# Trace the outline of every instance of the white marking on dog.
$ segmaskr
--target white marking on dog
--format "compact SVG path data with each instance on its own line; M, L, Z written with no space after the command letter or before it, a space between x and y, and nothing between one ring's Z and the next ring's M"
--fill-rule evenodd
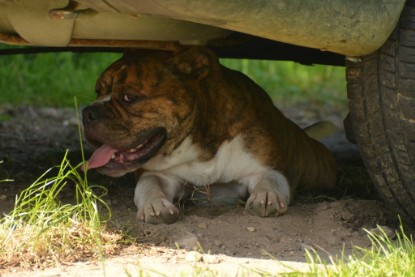
M236 181L241 184L241 191L235 191L235 194L240 195L242 190L252 192L257 185L262 181L272 183L275 189L281 194L288 205L290 197L290 192L288 182L284 176L279 172L261 164L255 159L253 155L247 152L244 146L242 137L239 135L230 141L223 143L219 148L215 156L210 161L200 161L199 157L202 151L196 144L194 144L191 137L187 137L178 148L173 151L170 156L164 156L160 155L153 158L142 167L148 171L138 181L135 193L135 198L139 199L141 195L145 195L144 191L148 191L148 187L147 179L150 175L157 176L164 185L162 189L170 199L172 193L177 193L179 187L183 184L189 182L198 187L204 186L219 182L226 183L232 181Z
M101 96L96 99L94 103L102 103L111 101L111 95L113 94L109 94L107 95Z

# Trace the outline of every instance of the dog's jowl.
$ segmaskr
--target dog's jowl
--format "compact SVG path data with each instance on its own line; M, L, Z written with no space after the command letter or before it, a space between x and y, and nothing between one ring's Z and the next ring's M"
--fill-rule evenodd
M137 217L141 220L152 223L171 223L177 220L180 211L173 203L186 183L198 187L218 183L238 182L240 187L235 189L247 192L246 210L261 217L285 213L298 185L313 189L329 188L335 184L336 164L332 154L322 145L289 120L275 107L267 94L245 75L221 66L215 54L207 48L194 47L179 52L149 51L140 50L130 51L104 71L97 82L97 101L83 110L84 137L97 148L88 162L88 169L96 168L101 173L112 176L119 176L138 170L142 171L136 186L134 200L138 210Z

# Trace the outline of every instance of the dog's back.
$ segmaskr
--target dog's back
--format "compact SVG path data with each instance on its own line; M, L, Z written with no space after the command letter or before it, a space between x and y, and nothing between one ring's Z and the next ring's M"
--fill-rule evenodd
M337 165L335 159L330 151L322 144L310 136L285 116L273 105L272 101L265 91L244 75L238 72L224 68L227 78L230 78L232 86L231 91L241 87L249 88L240 92L251 95L245 97L251 101L247 103L244 113L250 117L251 125L243 131L245 143L245 147L264 164L284 173L288 180L292 191L293 192L299 185L308 189L325 189L333 187L336 182ZM311 136L314 130L310 129Z

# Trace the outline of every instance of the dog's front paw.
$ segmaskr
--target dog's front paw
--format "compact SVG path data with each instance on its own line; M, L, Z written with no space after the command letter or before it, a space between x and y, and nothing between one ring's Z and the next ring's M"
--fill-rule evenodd
M166 199L159 198L149 200L138 210L137 214L137 218L147 223L156 224L162 223L166 224L170 224L176 222L179 217L179 211L177 207Z
M260 190L258 191L254 191L247 200L245 208L250 213L262 217L266 217L271 216L275 214L284 214L287 210L287 204L283 197L277 192L273 191Z

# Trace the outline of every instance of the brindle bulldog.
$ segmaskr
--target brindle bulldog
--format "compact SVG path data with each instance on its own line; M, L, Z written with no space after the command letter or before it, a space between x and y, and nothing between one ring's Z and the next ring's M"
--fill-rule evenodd
M97 101L83 110L83 120L85 136L90 143L98 147L88 162L88 169L96 168L100 173L111 176L120 176L139 169L143 170L136 185L134 200L138 209L137 218L150 223L171 223L177 220L180 211L173 203L184 185L190 183L197 187L233 181L240 183L239 192L247 192L246 210L261 217L285 213L298 185L311 189L329 188L335 184L336 174L336 163L331 153L321 144L309 136L280 112L263 90L245 75L221 66L215 54L207 48L194 47L178 52L147 51L142 50L130 51L103 72L96 84Z

